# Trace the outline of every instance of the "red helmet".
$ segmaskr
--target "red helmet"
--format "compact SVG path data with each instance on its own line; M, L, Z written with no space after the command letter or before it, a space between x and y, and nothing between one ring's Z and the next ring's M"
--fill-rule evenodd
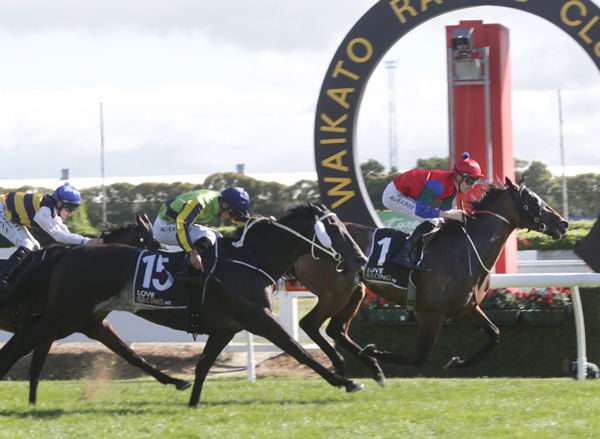
M466 152L462 154L462 160L456 162L453 171L461 175L470 175L474 177L481 178L485 178L481 171L480 165L474 160L470 158L470 153Z

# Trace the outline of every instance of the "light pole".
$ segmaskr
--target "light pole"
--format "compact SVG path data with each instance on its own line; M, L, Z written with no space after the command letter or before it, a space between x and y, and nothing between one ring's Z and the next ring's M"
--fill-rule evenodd
M565 163L563 141L563 125L562 110L561 91L559 88L558 93L558 98L559 120L559 140L561 157L562 175L562 185L563 207L563 215L565 219L569 220L568 207L568 199L567 182L565 172Z
M100 115L100 135L101 157L101 177L102 181L101 186L102 210L102 220L103 224L107 224L107 214L106 197L106 193L104 181L105 174L104 159L104 139L103 116L103 105L101 101L99 105Z

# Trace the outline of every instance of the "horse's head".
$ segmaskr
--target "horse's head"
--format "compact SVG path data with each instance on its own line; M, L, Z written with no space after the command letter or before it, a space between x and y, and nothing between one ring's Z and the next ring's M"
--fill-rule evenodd
M515 225L521 228L527 228L541 232L555 239L560 239L566 232L569 226L569 222L563 218L560 214L543 200L539 196L524 185L522 181L519 185L514 184L509 178L506 178L506 186L514 200L517 210Z
M315 220L314 227L315 235L324 247L334 249L339 255L338 266L338 270L343 271L347 271L354 274L362 272L367 262L367 258L357 244L350 235L343 222L340 221L336 214L331 211L323 204L309 201L308 204Z
M120 243L143 249L158 250L161 246L159 242L153 237L152 224L147 215L141 216L140 214L136 214L136 224L130 224L120 227L114 227L102 233L101 237L105 243Z

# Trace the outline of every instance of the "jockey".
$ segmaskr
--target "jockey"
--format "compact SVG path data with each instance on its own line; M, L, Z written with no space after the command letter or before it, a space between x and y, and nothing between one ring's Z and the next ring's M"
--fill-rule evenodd
M0 272L0 290L7 290L9 277L25 258L30 251L41 249L39 242L32 236L27 227L34 226L40 227L56 241L63 244L73 245L103 242L98 238L89 238L69 232L67 226L63 223L81 204L81 196L78 190L70 184L66 183L56 189L53 194L34 194L22 192L10 192L0 195L0 233L18 248L8 259Z
M250 199L248 194L243 188L235 187L229 187L220 193L210 190L199 190L183 194L162 204L153 227L154 237L163 244L179 246L189 253L191 265L198 270L204 271L201 256L202 252L213 245L221 234L217 231L197 223L208 223L217 218L223 222L230 221L235 224L242 225L246 223L250 217L249 215Z
M466 212L460 209L452 209L457 192L465 193L472 189L478 179L484 178L479 165L475 160L471 159L469 153L463 153L461 160L456 163L452 171L414 169L400 175L390 182L383 192L382 201L385 207L422 222L415 229L400 251L392 261L413 270L421 270L419 256L415 254L422 237L439 225L446 219L457 220L464 223ZM413 263L414 258L418 260Z

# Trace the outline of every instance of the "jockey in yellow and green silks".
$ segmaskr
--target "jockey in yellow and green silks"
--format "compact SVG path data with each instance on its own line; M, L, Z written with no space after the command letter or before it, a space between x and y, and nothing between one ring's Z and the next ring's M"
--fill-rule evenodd
M203 270L201 255L203 251L213 245L217 238L221 236L219 232L204 225L218 218L223 222L230 221L236 224L244 224L249 218L250 197L243 188L229 187L220 193L210 190L199 190L183 194L162 204L153 227L154 237L163 244L179 246L190 255L190 263L195 269Z

